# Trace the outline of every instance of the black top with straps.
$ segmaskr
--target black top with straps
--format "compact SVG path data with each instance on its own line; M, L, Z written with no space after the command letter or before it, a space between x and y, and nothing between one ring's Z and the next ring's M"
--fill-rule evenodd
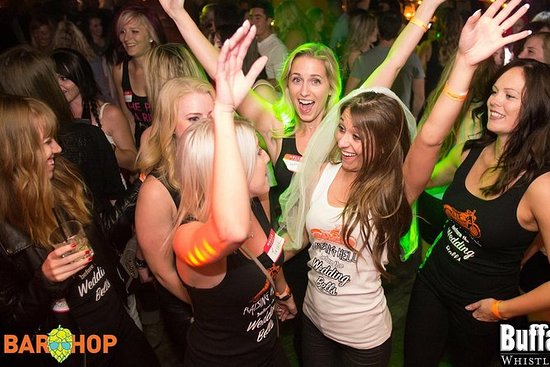
M493 199L481 199L469 192L466 186L466 177L481 153L482 148L473 148L456 172L454 179L443 197L444 209L447 219L440 239L435 246L422 271L431 282L461 302L473 302L481 298L492 297L498 299L507 299L518 294L518 274L523 253L534 239L537 233L522 228L517 218L518 205L532 181L514 185L500 196Z
M294 173L289 170L284 160L287 154L298 156L302 156L297 150L295 137L282 138L282 145L280 154L274 166L274 174L277 182L276 186L271 188L269 195L270 199L271 217L276 225L278 219L281 214L281 208L279 200L281 195L289 186Z
M134 136L137 149L140 145L140 139L143 132L147 127L151 126L152 120L152 114L149 102L147 96L137 96L132 89L129 76L128 64L128 60L123 61L122 74L122 88L125 100L125 103L128 109L133 115L135 123L135 129Z
M184 283L188 291L194 307L195 320L188 335L188 347L185 364L191 366L272 366L277 351L276 318L274 311L275 298L274 290L264 274L251 259L246 258L239 250L226 257L227 264L226 275L218 285L208 289L192 287ZM283 262L282 254L274 262L265 251L257 258L274 278L278 272ZM269 221L258 199L254 197L252 209L268 238L271 232Z

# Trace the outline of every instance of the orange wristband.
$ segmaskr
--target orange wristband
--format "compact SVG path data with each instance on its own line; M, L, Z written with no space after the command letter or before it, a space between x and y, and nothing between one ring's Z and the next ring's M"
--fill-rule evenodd
M491 310L493 315L499 320L503 320L503 318L501 314L500 313L499 306L502 301L500 300L494 300Z
M279 300L284 301L288 300L291 296L292 295L290 289L288 285L286 285L285 289L281 292L275 291L275 295Z
M431 25L431 23L429 23L427 24L420 20L414 17L412 17L409 22L410 23L415 25L421 28L426 32L430 29Z
M446 82L443 92L448 98L454 101L461 102L463 102L467 97L469 92L468 91L464 92L460 92L460 93L450 90L447 83Z

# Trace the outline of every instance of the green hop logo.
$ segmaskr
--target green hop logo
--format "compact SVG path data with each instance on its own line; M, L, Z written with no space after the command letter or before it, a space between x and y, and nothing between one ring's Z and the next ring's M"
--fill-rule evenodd
M64 361L71 354L72 342L72 335L73 335L69 329L63 328L59 325L58 328L52 329L48 336L48 343L49 351L53 358L57 360L60 363Z

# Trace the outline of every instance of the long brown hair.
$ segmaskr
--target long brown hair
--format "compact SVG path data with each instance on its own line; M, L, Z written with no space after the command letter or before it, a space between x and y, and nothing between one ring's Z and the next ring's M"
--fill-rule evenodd
M516 126L509 135L502 154L499 158L496 166L489 170L499 170L498 176L495 183L481 189L482 193L487 196L500 194L509 189L514 182L518 185L528 183L538 174L550 169L550 106L548 102L550 98L550 66L534 60L526 59L517 59L508 64L497 73L491 86L505 73L513 68L521 68L525 79L525 86L521 99L521 107ZM484 128L482 136L478 140L469 141L464 145L464 150L475 148L482 148L489 145L496 140L497 135L486 129L489 111L485 102L473 112L481 121ZM487 102L492 90L485 95L484 101Z
M398 102L382 93L366 92L354 97L341 106L341 113L348 108L355 128L360 136L363 154L363 164L351 186L349 196L342 215L343 224L342 235L346 246L358 254L363 248L355 248L349 244L351 235L358 226L363 244L372 255L377 270L387 277L383 264L383 252L387 248L389 261L397 262L400 254L400 238L408 231L412 218L412 212L404 192L403 163L411 143L403 111ZM339 150L335 149L330 159L334 162L340 160Z
M54 137L57 129L56 119L52 110L45 104L35 99L0 94L0 176L4 178L0 179L0 221L5 221L29 236L38 245L45 246L49 245L49 234L58 226L52 209L61 210L84 224L89 223L91 218L85 194L84 184L70 166L68 162L61 157L55 159L56 168L53 179L48 178L40 132L46 137Z

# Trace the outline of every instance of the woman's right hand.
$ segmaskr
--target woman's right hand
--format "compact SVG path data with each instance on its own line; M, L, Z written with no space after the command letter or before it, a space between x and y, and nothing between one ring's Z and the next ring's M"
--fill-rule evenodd
M462 56L471 65L476 65L489 57L500 48L509 43L515 42L528 36L531 31L524 31L504 37L503 34L508 29L522 16L527 12L529 5L524 5L511 14L514 9L518 6L521 0L511 0L506 7L502 8L506 0L496 0L483 14L479 11L473 14L468 20L462 30L459 42L458 55Z
M256 33L255 27L250 25L246 20L230 39L225 41L218 57L216 77L216 104L227 105L231 106L233 110L238 107L247 95L254 83L257 77L267 62L267 57L263 56L257 59L250 69L246 76L242 70L243 62L249 47Z
M178 10L184 9L184 1L186 0L159 0L159 2L164 10L170 18L174 18L175 15Z
M50 252L41 267L41 269L45 277L51 282L61 282L85 268L93 259L93 253L89 250L85 250L67 255L67 253L72 252L77 245L73 243L67 245L61 246Z

